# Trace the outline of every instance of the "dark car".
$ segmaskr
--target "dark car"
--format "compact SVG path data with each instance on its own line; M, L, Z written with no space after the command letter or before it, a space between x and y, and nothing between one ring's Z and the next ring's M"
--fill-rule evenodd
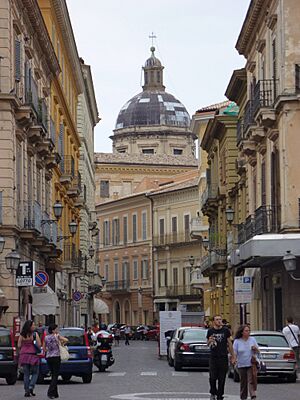
M140 325L136 327L133 337L134 340L144 340L146 338L146 334L148 330L148 327L145 325Z
M195 367L208 369L209 365L209 359L210 351L207 342L206 335L208 330L201 328L186 328L180 330L178 341L176 345L174 357L174 367L176 371L180 370L184 367Z
M87 333L81 328L68 327L70 328L66 328L60 329L60 334L68 339L67 347L68 347L70 358L66 361L62 361L60 369L60 375L64 381L69 381L72 376L82 377L83 383L90 383L92 379L93 357L89 343ZM41 364L40 369L39 382L43 381L44 377L49 376L49 370L45 358L41 356Z
M14 385L17 380L17 357L16 348L14 342L13 334L11 330L7 328L0 327L0 378L5 378L8 385Z
M158 340L159 334L159 328L156 326L147 326L148 329L146 331L144 335L145 336L145 340Z

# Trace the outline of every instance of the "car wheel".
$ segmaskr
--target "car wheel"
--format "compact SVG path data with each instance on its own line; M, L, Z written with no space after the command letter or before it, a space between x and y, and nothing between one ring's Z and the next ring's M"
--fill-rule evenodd
M174 363L174 367L175 371L181 371L182 369L182 365L176 361L176 359L175 357Z
M17 379L17 375L11 375L13 376L6 377L6 381L8 385L14 385L16 383Z
M65 382L69 382L71 380L72 376L71 374L63 374L62 376L62 380Z
M172 358L170 356L168 352L167 357L167 359L169 366L173 367L174 366L174 362Z
M233 372L233 378L234 382L240 382L240 377L238 373L234 367Z
M92 373L84 375L83 374L82 379L83 383L91 383L92 379Z
M297 373L295 372L296 373L287 375L287 382L291 383L295 383L297 379Z

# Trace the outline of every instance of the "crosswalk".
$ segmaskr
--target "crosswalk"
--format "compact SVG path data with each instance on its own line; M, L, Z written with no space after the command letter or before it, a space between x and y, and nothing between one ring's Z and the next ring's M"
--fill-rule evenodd
M108 371L105 373L105 377L123 377L127 375L135 375L145 377L158 377L162 376L181 377L195 376L195 374L205 377L208 377L208 372L198 372L176 371L167 371L169 372L163 371L143 371L139 372L137 371L133 371L113 372Z

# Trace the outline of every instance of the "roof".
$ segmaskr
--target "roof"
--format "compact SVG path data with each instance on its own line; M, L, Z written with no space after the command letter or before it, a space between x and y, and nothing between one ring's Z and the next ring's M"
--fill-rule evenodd
M230 105L230 101L227 100L219 103L218 103L203 107L196 111L196 113L200 113L210 111L216 111L222 108L226 107Z
M158 165L173 166L177 166L198 167L198 161L196 158L185 156L180 155L176 156L163 154L148 154L139 154L117 153L94 153L94 160L96 164L120 164L143 165Z
M152 195L157 195L175 191L186 189L193 187L196 187L198 184L198 177L182 182L169 184L160 189L152 191L151 194Z

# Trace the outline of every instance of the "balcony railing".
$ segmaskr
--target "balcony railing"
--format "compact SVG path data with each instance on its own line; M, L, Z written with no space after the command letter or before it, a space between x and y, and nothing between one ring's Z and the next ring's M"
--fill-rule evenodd
M51 229L51 224L47 223L44 223L42 226L42 232L43 236L47 238L49 242L52 240ZM50 220L49 214L46 212L44 212L43 215L43 220L46 221Z
M201 202L202 206L209 200L215 199L218 195L218 185L216 184L208 184L206 188L201 197Z
M106 291L110 292L115 291L129 291L130 285L130 281L128 280L116 280L114 281L110 281L106 283L105 287Z
M238 243L241 244L250 239L254 236L257 235L269 233L274 233L278 232L279 228L279 221L278 217L279 213L279 209L277 207L269 206L262 206L255 210L254 215L249 215L246 220L245 223L238 225Z
M48 131L48 108L45 99L39 99L39 106L38 121L43 127L46 132Z
M253 105L253 101L251 100L249 100L246 104L244 112L244 133L246 133L246 132L251 125L255 125L254 114Z
M190 285L187 285L183 286L171 286L166 288L166 295L170 297L189 296L196 296L200 295L200 293L199 289L194 288Z
M174 232L170 234L161 235L153 237L153 246L168 245L184 243L189 243L195 239L191 238L189 229L188 231L178 233Z
M82 258L81 251L76 249L76 246L73 244L64 244L63 249L63 258L64 262L70 263L72 268L73 267L76 268L80 268L82 264Z
M200 237L204 234L203 233L208 231L208 226L203 224L203 222L202 218L198 217L196 218L192 218L191 220L190 229L190 233L192 237Z
M277 80L271 79L264 79L266 80L262 80L258 81L254 89L254 99L253 97L254 105L254 114L261 108L269 108L273 107L277 94Z
M30 87L26 90L25 97L26 102L32 106L37 116L39 113L39 104L38 89L38 85L33 78L31 78L30 85Z
M61 158L60 167L61 171L64 175L68 175L74 178L75 174L75 161L73 157L74 156L66 155L62 155Z
M50 118L50 137L54 145L55 143L56 145L56 133L55 124L52 118Z
M244 138L244 119L242 118L240 118L237 123L237 142L238 146L239 144Z
M23 228L27 230L36 230L41 233L41 226L42 214L41 207L39 203L35 201L30 201L28 202L23 202L23 210L21 210L20 209L21 217L19 221L21 228Z

